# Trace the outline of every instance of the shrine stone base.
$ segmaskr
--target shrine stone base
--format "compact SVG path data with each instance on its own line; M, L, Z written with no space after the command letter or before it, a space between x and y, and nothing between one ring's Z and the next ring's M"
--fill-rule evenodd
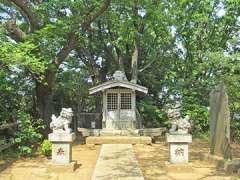
M169 162L165 162L165 169L167 173L193 173L194 170L193 167L191 163L177 164L173 164Z
M52 144L52 161L50 165L49 166L49 170L58 169L66 170L69 169L70 171L74 171L76 167L77 162L72 162L72 143L75 139L76 137L74 133L69 134L65 133L50 133L48 139L49 137L49 140Z
M189 155L188 146L192 141L192 136L189 134L166 134L166 140L169 144L169 158L170 163L175 164L179 164L188 163Z
M151 137L143 136L136 137L126 136L101 136L95 137L91 136L86 138L86 144L88 145L92 145L111 144L142 144L151 145L152 141Z
M78 165L76 161L72 161L71 163L65 164L57 164L52 162L48 164L47 169L47 171L51 173L51 172L58 173L73 172L77 169Z

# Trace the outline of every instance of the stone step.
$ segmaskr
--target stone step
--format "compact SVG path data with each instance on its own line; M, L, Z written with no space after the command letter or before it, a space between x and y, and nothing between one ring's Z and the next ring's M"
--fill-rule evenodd
M99 144L97 145L104 144L151 144L152 142L152 141L151 137L143 136L136 137L126 136L101 136L97 137L87 137L86 140L86 144Z
M153 138L162 136L162 135L166 130L166 128L153 128L135 129L124 129L120 130L114 129L115 130L109 129L94 129L78 128L78 132L84 137L93 136L149 136Z
M140 131L136 129L122 130L108 130L104 129L100 132L100 136L139 136L139 135L138 131Z

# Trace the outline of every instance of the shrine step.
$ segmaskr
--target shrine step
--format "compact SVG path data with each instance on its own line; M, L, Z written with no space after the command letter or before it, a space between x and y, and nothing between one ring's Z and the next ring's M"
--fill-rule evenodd
M136 137L126 136L100 136L96 137L87 137L86 140L86 144L96 144L100 145L103 144L151 144L152 142L152 141L151 137L143 136Z
M140 136L139 131L139 129L130 129L120 130L98 129L90 129L82 128L78 128L78 133L79 131L81 135L85 137L90 136Z
M100 133L100 136L140 136L139 134L139 130L137 129L132 129L126 130L128 129L124 130L114 130L102 129Z
M92 129L82 128L78 128L78 132L84 137L93 136L149 136L153 138L162 136L163 134L166 130L167 129L162 127L160 128L153 128L135 129L115 130L103 129Z

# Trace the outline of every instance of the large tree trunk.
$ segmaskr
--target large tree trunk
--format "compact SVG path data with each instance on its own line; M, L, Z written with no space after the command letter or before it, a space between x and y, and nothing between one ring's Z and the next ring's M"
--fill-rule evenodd
M52 89L54 86L56 74L56 67L53 66L46 70L46 72L44 76L46 78L42 82L36 81L36 101L38 117L44 120L46 126L44 134L46 135L50 132L50 128L51 116L54 110L52 100Z
M104 69L104 68L100 70L99 69L95 69L96 78L93 80L95 80L94 84L97 85L98 83L102 83L106 81L106 79L107 69ZM98 93L95 96L96 100L95 101L96 112L98 113L102 113L102 104L103 106L102 102L103 104L102 99L102 94Z
M137 34L135 39L134 46L134 51L132 56L131 69L132 74L131 78L131 82L136 83L137 83L138 77L138 61L140 50L140 39L138 34Z
M52 98L52 89L48 86L41 84L43 83L36 82L36 92L37 108L38 118L40 118L44 120L46 126L44 134L47 135L50 131L50 125L49 127L51 120L51 116L53 111Z

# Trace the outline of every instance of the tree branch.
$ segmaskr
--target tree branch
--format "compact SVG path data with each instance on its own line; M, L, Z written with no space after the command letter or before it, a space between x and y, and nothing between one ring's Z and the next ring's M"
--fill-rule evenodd
M8 9L3 7L1 3L0 6L0 10L1 10L7 14L12 18L14 18L14 13L12 12ZM6 19L7 19L7 18L6 17Z
M137 83L138 75L138 62L140 51L140 38L138 34L134 35L137 37L135 37L134 46L134 51L132 55L131 66L132 75L131 78L131 82L136 83Z
M34 13L29 5L29 3L25 0L9 0L12 2L19 8L21 9L28 19L31 30L32 31L33 31L39 28L40 26L40 21L38 19L36 14Z
M139 72L142 72L152 65L157 59L153 59L153 60L149 62L146 66L140 69L139 68Z
M141 73L142 72L148 68L158 60L157 58L155 59L153 59L143 67L137 71ZM156 57L163 57L164 55L165 50L163 50L163 53L159 52L157 53Z
M75 47L76 47L78 40L77 36L74 34L70 34L70 36L68 40L64 46L61 50L57 55L55 59L55 63L57 67L64 61L69 54L74 48Z
M59 53L58 53L56 58L55 61L56 66L59 66L66 58L69 54L77 45L79 40L76 34L72 33L71 33L70 37L65 45ZM104 4L102 6L99 11L94 14L90 19L82 23L81 28L82 26L83 33L89 30L91 23L94 21L102 14L106 11L111 2L111 0L106 0Z
M5 28L6 26L7 33L8 31L9 36L17 42L21 42L24 41L25 37L26 39L26 33L21 30L21 29L17 27L15 22L11 20L12 21L9 21L7 22Z
M86 21L82 24L82 28L84 32L88 30L90 26L90 24L94 21L102 14L107 10L111 2L111 0L106 0L105 2L100 9L100 10L93 15Z

